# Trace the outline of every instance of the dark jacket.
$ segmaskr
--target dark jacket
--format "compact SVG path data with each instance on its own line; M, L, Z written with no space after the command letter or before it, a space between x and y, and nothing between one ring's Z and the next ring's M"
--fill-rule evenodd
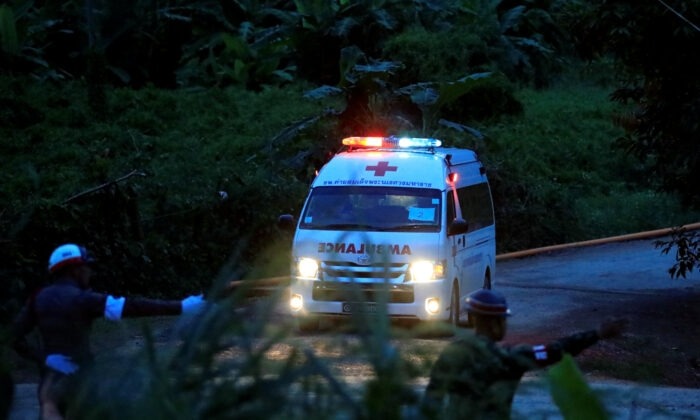
M69 277L60 277L53 284L42 289L27 302L17 317L13 325L13 334L15 338L15 349L21 355L42 364L47 355L58 354L68 356L78 364L91 360L90 342L89 337L93 320L104 316L108 295L81 288L75 280ZM181 303L177 300L169 301L139 298L127 298L124 302L121 317L134 317L160 315L177 315L181 313ZM42 349L31 348L24 337L36 327L38 327L42 343Z

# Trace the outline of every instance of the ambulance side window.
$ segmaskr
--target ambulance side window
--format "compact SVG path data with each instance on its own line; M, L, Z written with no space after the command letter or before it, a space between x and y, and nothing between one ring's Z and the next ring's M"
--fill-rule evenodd
M468 222L469 232L487 227L494 224L493 210L490 191L487 183L483 183L457 189L463 218Z

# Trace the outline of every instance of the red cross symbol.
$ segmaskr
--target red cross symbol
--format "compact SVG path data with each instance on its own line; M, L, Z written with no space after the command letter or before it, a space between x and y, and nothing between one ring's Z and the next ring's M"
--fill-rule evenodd
M366 169L368 171L374 171L374 176L383 176L385 175L387 171L393 171L393 172L397 171L397 166L389 166L389 162L387 161L381 161L375 166L367 166Z

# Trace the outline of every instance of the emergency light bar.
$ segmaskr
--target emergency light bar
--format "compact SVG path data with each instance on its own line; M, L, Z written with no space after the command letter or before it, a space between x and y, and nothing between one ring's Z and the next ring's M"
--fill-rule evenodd
M346 146L355 147L378 148L382 147L389 148L415 148L440 147L442 144L441 140L430 138L395 137L347 137L342 140L342 144Z

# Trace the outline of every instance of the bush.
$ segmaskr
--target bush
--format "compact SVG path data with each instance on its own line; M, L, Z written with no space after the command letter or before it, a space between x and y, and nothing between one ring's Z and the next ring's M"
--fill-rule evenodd
M515 116L523 114L523 106L514 95L515 88L502 78L495 78L478 86L455 101L455 103L447 105L444 110L443 115L446 119L457 121L481 121L496 120L502 116Z
M675 195L660 196L649 192L652 188L640 174L645 169L614 145L621 132L611 121L613 106L607 99L605 89L587 84L573 84L543 91L521 90L516 97L523 103L524 115L504 118L485 130L488 134L482 156L486 163L492 186L496 211L498 246L500 252L504 252L665 227L672 223L687 223L693 216L681 210Z
M300 86L251 92L236 88L193 91L137 90L119 89L108 92L109 114L95 120L86 103L85 86L79 82L37 85L29 81L0 79L0 87L14 86L17 100L45 113L45 118L23 129L1 126L2 173L8 178L0 187L0 196L5 204L0 222L2 233L0 268L2 275L12 279L10 302L3 299L3 320L8 318L27 294L46 281L45 263L53 247L68 241L82 242L97 254L101 267L95 279L95 288L115 293L178 296L206 288L217 275L237 280L247 274L255 258L280 239L275 226L278 214L297 211L308 184L297 179L298 167L286 166L288 148L267 143L284 127L307 116L319 114L324 104L304 101ZM113 182L126 174L137 174L121 181Z
M178 91L117 89L107 95L109 114L95 120L86 103L85 87L80 81L52 85L0 78L0 89L15 92L15 99L45 115L25 128L0 127L3 182L0 187L2 201L0 273L10 279L10 296L0 303L1 318L8 319L26 295L45 281L45 260L54 247L69 240L83 243L94 250L103 265L95 281L96 288L116 293L178 296L204 289L216 278L233 279L286 274L290 238L278 234L275 221L280 213L298 214L314 173L336 148L334 120L318 119L330 102L303 100L303 84L252 92L237 88ZM677 204L676 197L651 195L643 175L645 168L612 146L620 132L609 119L613 109L604 89L586 83L542 91L518 90L513 99L522 105L523 113L482 120L478 129L487 136L480 139L442 127L430 134L453 146L477 149L487 166L495 202L499 253L696 221ZM474 102L486 104L484 97L503 97L507 87L495 84L468 101L452 112L466 114ZM503 111L499 102L493 108Z
M399 34L388 40L382 52L382 56L386 59L403 63L404 68L399 77L399 84L405 84L426 80L439 81L448 81L457 79L471 73L494 70L489 58L489 48L485 40L478 35L462 27L438 32L430 32L420 27L415 27Z

